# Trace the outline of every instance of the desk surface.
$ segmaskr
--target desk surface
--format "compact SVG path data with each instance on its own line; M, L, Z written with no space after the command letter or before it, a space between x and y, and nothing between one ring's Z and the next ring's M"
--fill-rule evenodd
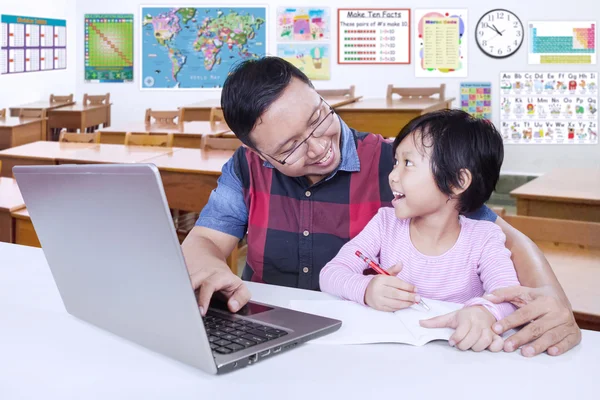
M10 107L11 110L26 109L53 109L71 105L76 103L75 101L69 102L55 102L51 103L47 100L45 101L39 101L25 104L15 107Z
M511 191L510 194L514 197L528 199L534 199L552 201L565 201L575 203L580 203L600 205L600 168L563 168L553 170Z
M160 133L164 134L168 133L172 133L176 135L195 135L218 134L231 131L226 124L217 124L215 129L213 130L209 121L194 121L192 122L184 122L182 125L178 124L148 124L144 122L129 122L99 129L99 133L121 133L125 132L140 133Z
M128 146L117 144L94 144L93 146L82 149L78 151L63 155L59 155L57 159L59 163L64 164L70 162L109 163L138 163L162 155L172 153L179 150L179 148L171 148L148 146Z
M188 109L206 109L215 107L219 108L221 107L220 98L218 99L209 99L187 105L181 108ZM337 107L341 105L356 101L362 97L360 96L351 98L344 96L327 96L323 98L327 103L333 107Z
M14 178L0 177L0 211L12 212L19 209L24 208L25 204L17 184Z
M176 172L194 173L198 173L206 175L220 175L223 166L233 155L235 151L227 150L214 150L204 151L196 149L190 149L184 148L170 154L166 154L153 158L144 161L155 165L161 170Z
M38 141L0 151L0 157L22 158L45 159L55 159L59 157L68 155L89 147L95 146L97 144L89 143L64 143L44 141Z
M42 118L29 118L9 117L0 118L0 128L6 128L4 127L11 128L30 124L35 123L42 121Z
M50 113L54 114L55 113L63 113L78 112L94 110L109 107L113 104L88 105L80 104L73 104L75 105L70 105L50 110Z
M416 110L424 110L442 103L452 102L455 98L449 98L442 101L438 99L427 98L425 99L396 99L389 101L384 98L373 98L369 99L364 99L339 107L340 111L356 110L373 111L396 111L403 110L407 111Z
M407 397L441 399L566 399L596 399L600 390L600 382L597 378L597 367L600 356L600 332L583 331L583 342L570 352L555 358L543 354L529 360L516 353L462 352L442 342L434 342L422 347L394 344L349 346L305 345L257 364L223 376L211 376L117 337L68 315L62 303L41 249L0 243L0 282L2 326L0 333L0 392L7 398L28 398L61 399L72 398L103 399L162 398L195 399L201 398L237 399L241 397L267 399L371 399L375 390L379 398ZM284 306L291 300L329 298L324 293L248 283L254 300ZM371 371L379 371L381 378L375 377Z

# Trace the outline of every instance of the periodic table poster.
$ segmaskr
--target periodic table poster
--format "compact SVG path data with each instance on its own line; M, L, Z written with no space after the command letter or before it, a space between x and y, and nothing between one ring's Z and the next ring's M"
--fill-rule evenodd
M338 64L411 64L410 9L338 9Z
M0 29L0 73L5 74L66 69L66 20L7 15L2 15Z
M462 82L460 86L460 99L461 109L466 112L477 118L483 118L481 119L491 120L492 116L491 97L491 83L479 82Z
M598 144L598 73L594 72L511 72L500 74L501 108L501 132L505 144Z
M596 33L596 21L530 21L528 25L530 38L528 60L530 64L596 64L597 60Z

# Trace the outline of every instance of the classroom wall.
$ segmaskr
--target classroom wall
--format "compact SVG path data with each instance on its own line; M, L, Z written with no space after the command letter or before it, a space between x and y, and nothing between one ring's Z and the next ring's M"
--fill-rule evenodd
M283 1L268 0L264 1L238 0L229 3L237 5L268 5L271 20L268 46L272 55L276 53L275 31L273 22L279 5L297 6L301 5L330 6L332 13L332 50L331 81L314 81L316 88L335 88L356 85L357 94L366 97L385 97L387 83L392 83L397 86L437 86L444 81L447 86L447 96L458 97L460 81L492 81L494 98L493 107L494 122L499 125L499 73L508 71L598 71L600 66L531 66L527 64L527 41L514 56L501 60L495 60L487 57L477 47L474 37L474 27L481 15L492 8L504 8L512 11L520 17L525 26L529 20L567 20L597 19L600 14L600 4L581 0L573 0L567 3L560 0L506 0L490 3L477 0L467 0L460 2L421 0L407 0L400 2L393 0L378 0L367 4L362 0L334 0L326 2L313 0ZM432 8L444 5L452 5L468 8L469 74L468 78L415 78L414 65L337 65L337 14L337 7L373 7ZM220 90L180 91L140 91L140 54L139 21L136 27L135 44L135 82L131 84L84 84L83 45L84 13L133 13L139 17L141 4L152 5L177 4L177 1L148 0L139 2L119 0L76 0L77 49L76 88L78 98L85 93L101 93L110 92L114 103L113 122L117 123L134 119L141 119L145 108L168 109L210 98L220 98ZM543 173L555 167L583 167L600 166L600 145L506 145L503 173L517 173L532 174ZM203 4L187 0L180 2L184 5ZM414 60L414 41L412 47Z
M58 94L69 94L75 92L76 82L74 74L76 68L78 55L76 46L77 42L76 11L76 0L2 0L0 6L0 14L29 16L46 18L67 19L67 69L63 70L0 75L0 108L5 108L43 99L47 99L51 93Z

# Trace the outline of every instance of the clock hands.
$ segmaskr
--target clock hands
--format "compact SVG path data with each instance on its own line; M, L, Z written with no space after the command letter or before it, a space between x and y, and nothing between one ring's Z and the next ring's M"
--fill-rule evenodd
M502 33L496 28L494 24L492 24L494 30L501 36L502 36Z

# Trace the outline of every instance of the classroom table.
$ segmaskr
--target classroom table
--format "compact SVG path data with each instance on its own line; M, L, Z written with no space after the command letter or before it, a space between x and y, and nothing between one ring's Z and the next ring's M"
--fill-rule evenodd
M46 119L38 118L29 118L5 117L0 119L0 150L25 144L41 140L45 140L45 129Z
M100 134L100 143L123 144L127 131L136 134L165 134L172 133L174 137L173 147L189 148L200 149L202 136L207 135L217 135L230 132L229 128L226 124L222 123L215 124L214 129L209 121L196 121L192 122L185 122L182 124L162 124L158 123L148 124L144 122L129 122L97 130Z
M41 249L0 243L0 282L2 326L0 333L0 389L3 398L86 399L189 399L208 398L231 399L370 399L374 398L475 399L597 399L600 383L597 377L597 364L600 357L600 332L584 331L582 343L562 356L552 357L545 354L529 359L517 353L462 352L442 341L433 342L421 347L397 344L342 346L307 344L234 372L219 376L212 376L130 342L71 316L66 312ZM319 300L332 298L323 293L248 282L253 300L286 307L291 300Z
M47 140L52 140L52 134L53 129L60 129L65 128L69 131L78 131L85 133L87 128L94 127L101 125L104 127L109 127L111 123L111 104L90 105L76 104L75 105L67 106L49 110L47 115L48 119Z
M88 147L72 153L58 155L56 159L56 164L104 164L139 163L158 156L175 152L180 148L172 148L149 146L140 146L116 144L95 144L94 146Z
M57 157L62 156L63 157L89 147L96 146L92 143L63 143L43 141L31 143L3 150L0 150L0 161L2 161L2 169L0 176L9 177L13 177L12 168L16 165L55 165Z
M181 107L183 110L183 121L210 121L210 112L212 108L220 108L221 106L220 98L218 99L209 99L198 102ZM362 96L353 97L345 96L328 96L323 98L331 107L335 108L358 101Z
M41 247L39 240L32 223L28 210L26 208L22 208L10 213L13 221L13 227L14 231L13 238L13 243L26 246Z
M600 222L600 168L560 168L551 171L511 191L510 195L517 199L517 215L531 216L596 222Z
M416 99L396 99L392 100L372 98L373 99L365 99L344 105L336 109L336 113L341 117L348 126L357 130L379 134L387 138L396 137L400 131L411 119L428 112L446 108L450 108L454 98L449 98L442 100L432 98Z
M13 117L18 117L21 109L28 110L45 110L47 115L48 111L63 107L72 105L77 103L75 101L57 102L52 102L51 104L49 100L41 100L43 101L38 101L21 105L19 106L9 108L10 115Z
M25 204L17 184L13 178L0 177L0 242L6 242L10 243L14 242L14 226L11 214L14 211L24 208Z

